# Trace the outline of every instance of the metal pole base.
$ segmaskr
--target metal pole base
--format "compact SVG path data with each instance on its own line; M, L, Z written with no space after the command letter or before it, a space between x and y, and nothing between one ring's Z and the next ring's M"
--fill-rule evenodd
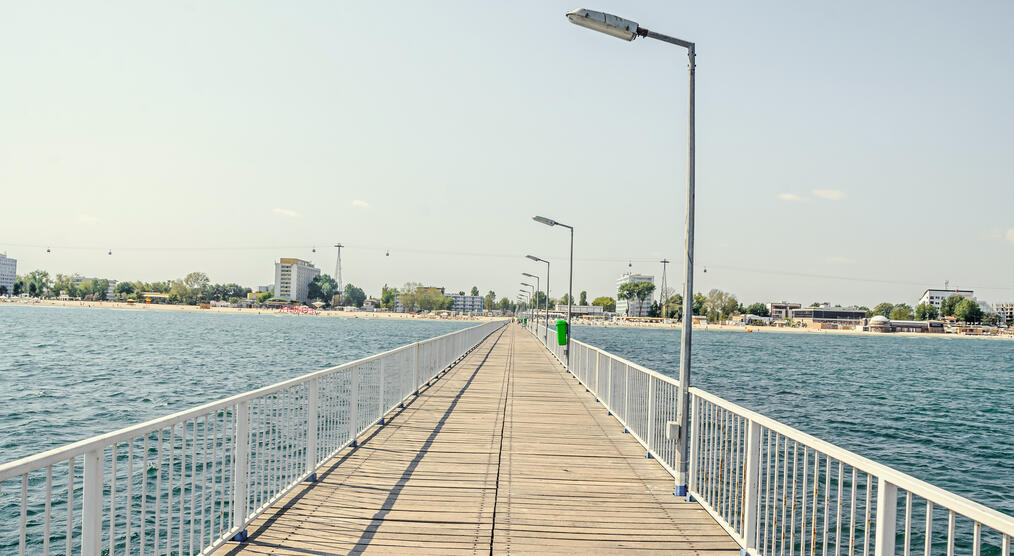
M248 537L247 530L244 529L235 535L231 540L235 542L243 543L247 541Z
M316 473L312 473L307 477L306 482L313 483L317 482L317 475Z
M674 485L674 495L678 497L686 497L688 493L687 490L687 485Z

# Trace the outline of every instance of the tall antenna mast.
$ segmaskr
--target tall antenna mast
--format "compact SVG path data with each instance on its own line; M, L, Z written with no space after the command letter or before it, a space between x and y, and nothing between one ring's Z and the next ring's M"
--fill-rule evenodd
M667 265L671 261L664 259L660 261L663 266L663 269L661 281L661 288L660 292L663 299L663 310L662 317L663 319L667 318L667 302L669 297L667 289L667 272L666 274Z
M340 297L343 296L343 289L341 267L341 250L344 245L339 242L334 245L337 249L337 255L335 271L335 277L337 281L338 287L338 294Z

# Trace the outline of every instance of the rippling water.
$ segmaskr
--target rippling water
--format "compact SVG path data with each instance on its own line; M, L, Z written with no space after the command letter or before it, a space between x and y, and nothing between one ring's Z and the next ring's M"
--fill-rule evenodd
M969 338L834 335L738 332L695 330L691 384L827 441L1014 516L1014 342ZM679 371L679 330L575 327L574 337L672 377Z
M85 308L0 306L0 423L0 463L188 408L407 344L471 326L474 322L336 318L320 318L269 314L255 315Z

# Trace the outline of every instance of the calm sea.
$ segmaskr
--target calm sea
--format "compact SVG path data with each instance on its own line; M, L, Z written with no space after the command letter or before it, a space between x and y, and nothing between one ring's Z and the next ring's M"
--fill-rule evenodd
M102 309L0 306L0 463L6 461L409 343L470 326L468 322L408 321ZM1014 514L1014 342L972 339L745 333L698 330L695 335L692 383L711 392L824 439L1009 514ZM577 327L575 337L666 374L675 375L678 365L679 331Z

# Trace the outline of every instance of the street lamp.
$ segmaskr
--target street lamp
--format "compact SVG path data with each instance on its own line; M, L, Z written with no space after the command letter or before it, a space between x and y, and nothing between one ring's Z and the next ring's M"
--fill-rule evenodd
M687 480L689 468L687 427L689 410L689 394L692 335L694 226L695 176L695 43L653 32L640 26L635 22L609 14L585 9L578 9L565 14L572 23L631 42L637 37L651 38L686 48L688 55L689 88L688 105L688 136L687 193L685 232L685 271L683 305L683 318L677 416L678 423L676 481L674 493L679 496L687 495Z
M528 298L529 311L534 315L534 313L531 308L532 300L536 298L534 298L534 292L536 287L528 283L522 282L521 285L525 286L533 289L529 290L520 289ZM538 279L537 275L535 278Z
M536 325L536 334L537 332L537 322L538 314L537 316L538 303L537 294L535 293L540 291L539 283L540 285L540 277L536 275L528 273L523 272L522 275L530 278L534 278L536 282L532 295L533 303L532 316L534 321Z
M549 309L548 305L550 292L550 261L531 255L525 255L529 259L538 262L544 262L547 266L547 283L545 307L546 329L545 344L549 347L549 318L548 313Z
M573 250L574 228L570 226L542 216L533 216L534 221L551 226L561 226L570 230L570 249L569 272L568 300L567 323L567 343L565 347L565 352L567 360L567 368L570 369L570 346L572 329L571 326L573 299L572 287L573 277Z

